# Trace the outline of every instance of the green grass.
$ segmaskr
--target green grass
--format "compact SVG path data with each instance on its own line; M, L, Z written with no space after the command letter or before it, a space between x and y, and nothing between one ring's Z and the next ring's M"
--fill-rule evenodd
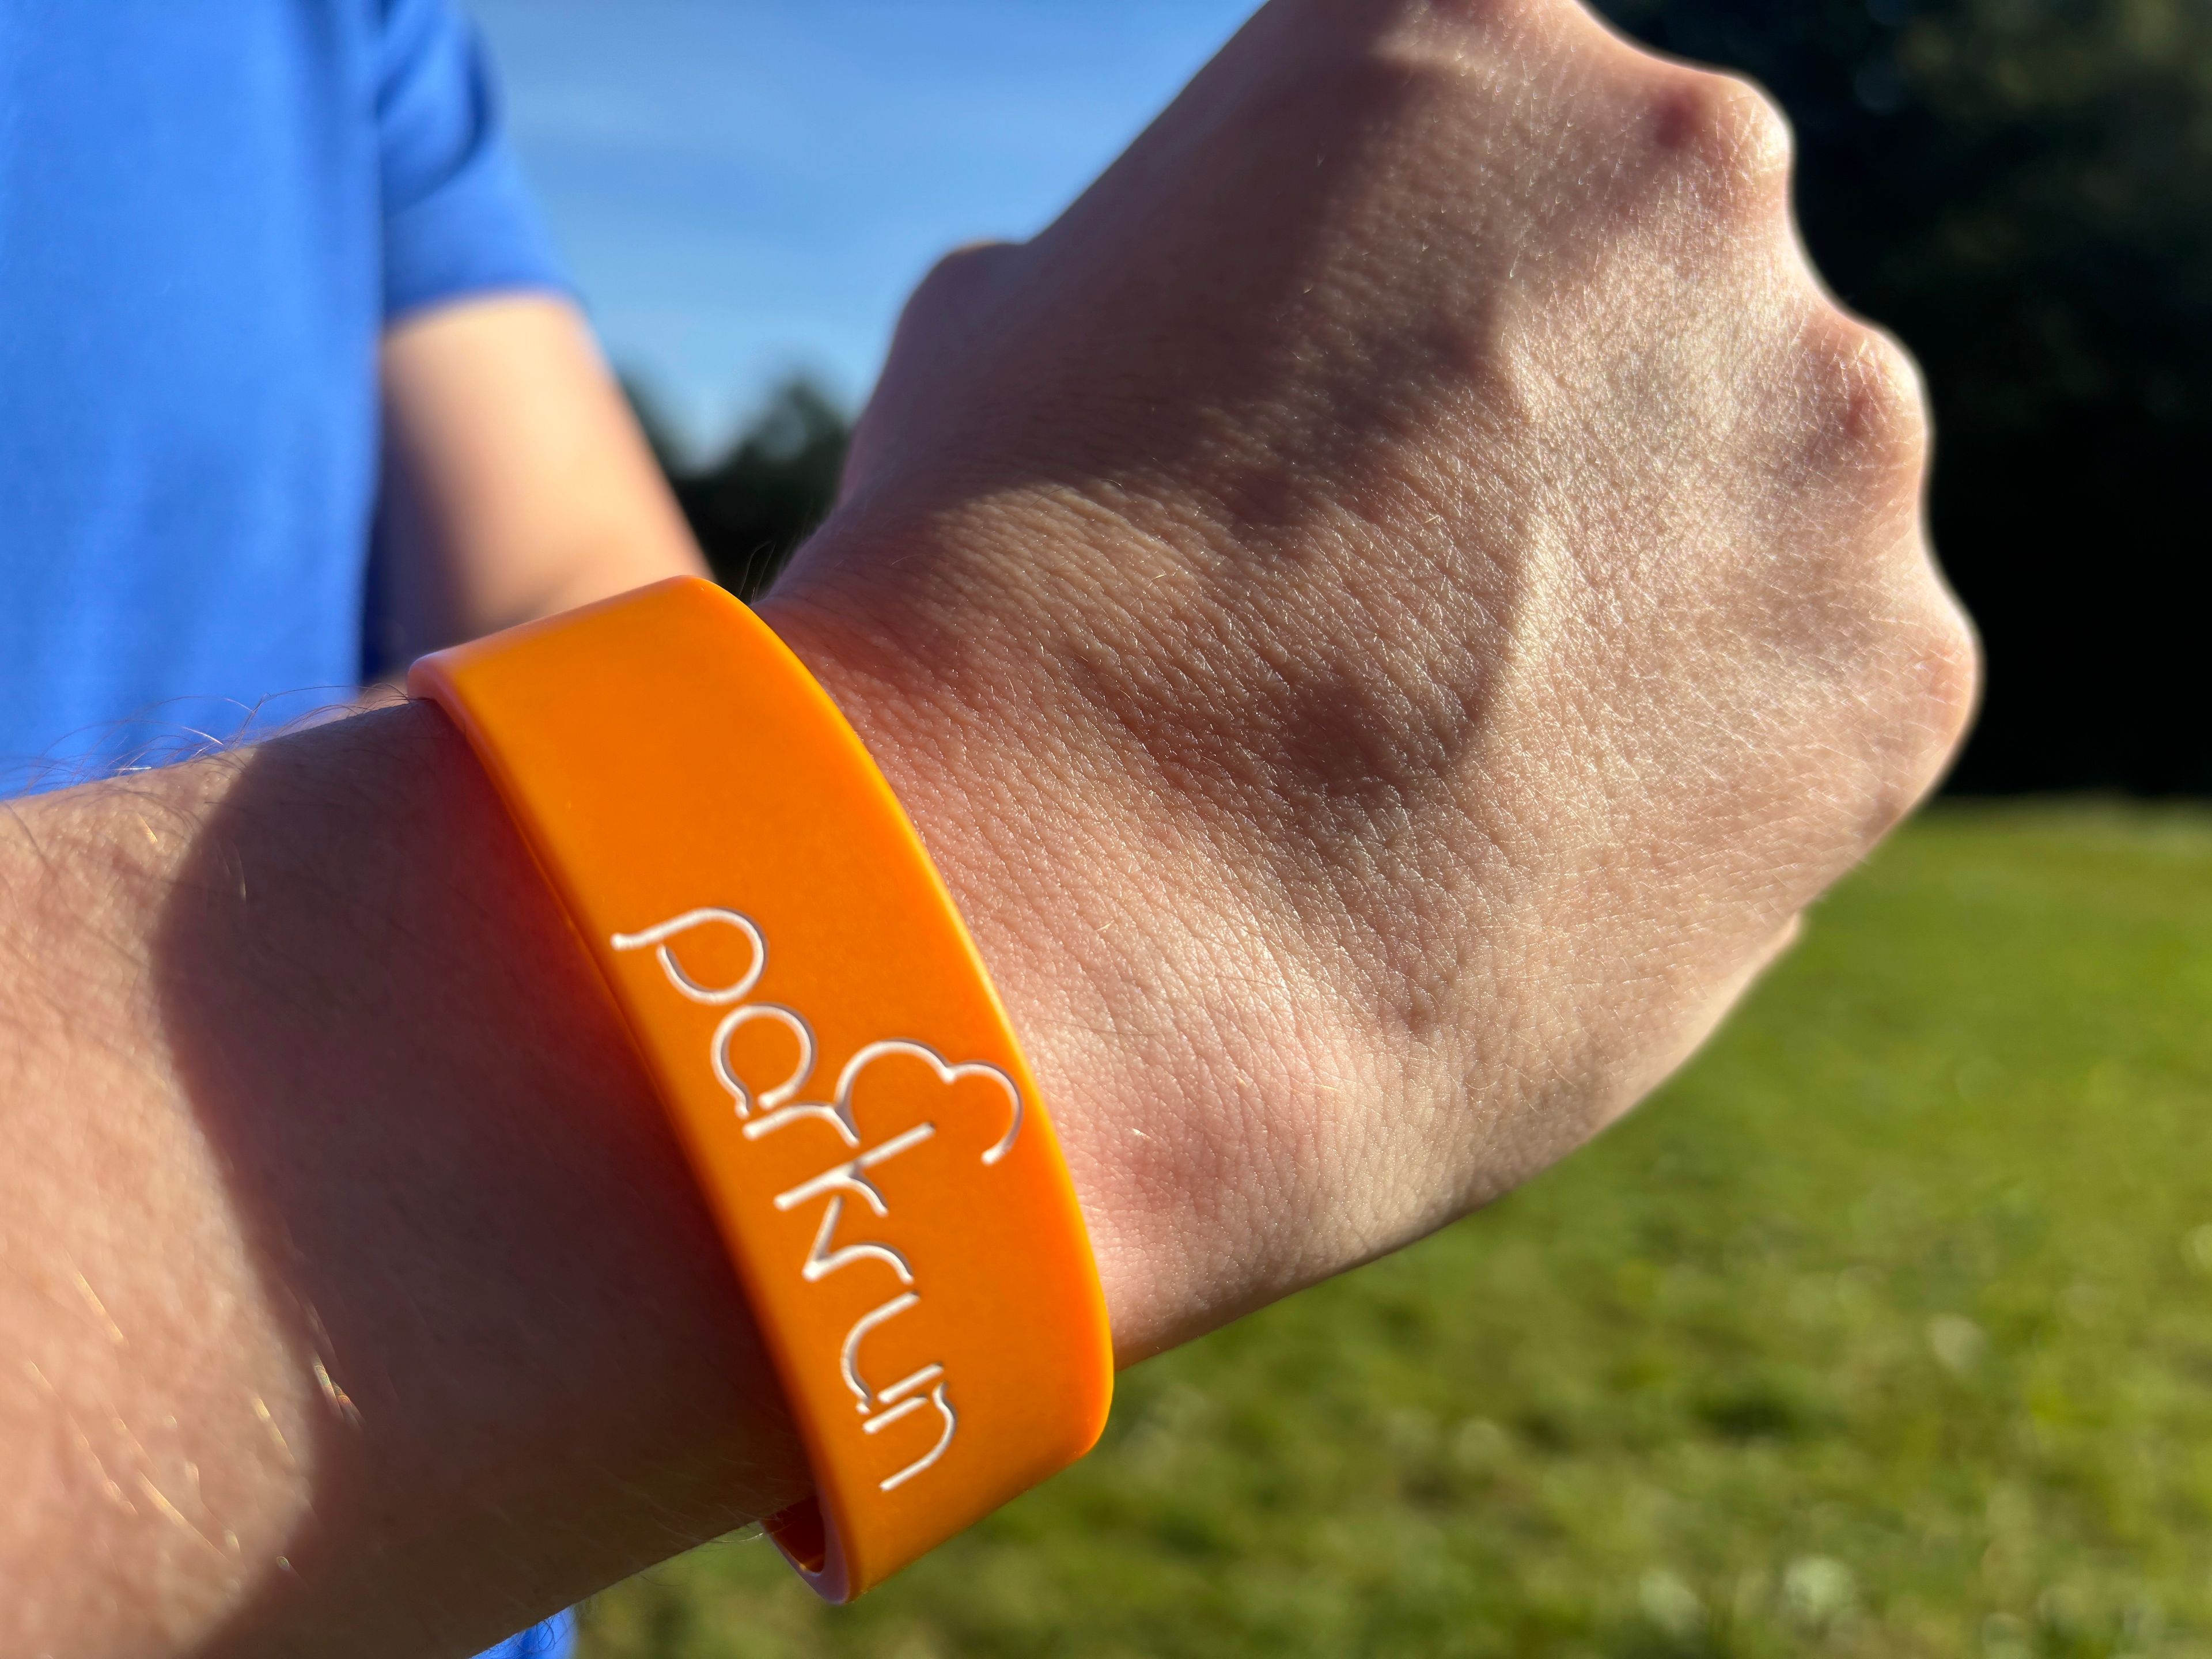
M782 1656L2212 1656L2212 814L2075 805L1946 809L1908 829L1812 917L1802 945L1685 1076L1591 1148L1480 1217L1124 1376L1112 1425L1094 1456L848 1610L819 1608L758 1539L713 1545L607 1594L588 1612L587 1659L772 1659Z

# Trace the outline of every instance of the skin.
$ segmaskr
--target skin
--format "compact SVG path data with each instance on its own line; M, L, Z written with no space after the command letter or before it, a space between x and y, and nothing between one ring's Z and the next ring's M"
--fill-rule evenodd
M706 574L704 561L582 316L568 301L540 294L496 294L413 313L386 331L380 357L385 469L380 517L380 647L395 669L428 650L594 600L671 574Z
M1123 1358L1139 1358L1421 1234L1541 1168L1623 1111L1696 1046L1818 896L1929 787L1971 713L1975 653L1920 532L1925 421L1902 354L1823 295L1788 222L1784 130L1749 88L1633 52L1562 0L1275 0L1115 168L1035 243L957 256L916 296L858 438L843 504L763 609L848 709L936 854L1012 1011L1071 1157ZM46 1587L0 1609L0 1650L78 1656L464 1653L558 1604L801 1493L805 1480L726 1265L604 1004L478 774L434 709L385 709L217 760L21 804L0 843L0 1581Z
M1915 370L1894 343L1835 307L1809 267L1788 214L1788 129L1753 88L1635 50L1575 7L1538 0L1279 0L1066 216L1030 245L959 254L916 295L860 434L842 513L776 592L770 614L827 676L922 825L1010 999L1068 1133L1127 1358L1151 1352L1423 1234L1553 1162L1636 1101L1698 1044L1816 897L1927 789L1952 751L1974 696L1973 643L1933 566L1921 523L1927 428Z

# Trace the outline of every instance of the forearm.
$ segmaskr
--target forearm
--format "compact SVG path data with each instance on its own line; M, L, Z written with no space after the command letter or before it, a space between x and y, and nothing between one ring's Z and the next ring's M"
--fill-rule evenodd
M1030 246L955 262L915 300L857 441L847 501L774 595L772 620L854 718L966 910L1061 1132L1124 1358L1156 1349L1414 1237L1563 1155L1680 1063L1806 907L1931 784L1971 712L1975 653L1917 531L1923 429L1908 365L1815 289L1788 226L1781 132L1751 91L1636 55L1559 0L1462 9L1276 0L1097 188ZM0 1650L58 1655L453 1652L799 1492L805 1478L721 1251L589 970L468 756L428 709L373 714L218 762L27 805L0 845L1 1034L0 1583L57 1587L0 1604Z
M470 1652L537 1613L799 1495L805 1476L724 1255L611 1012L474 763L434 709L377 712L216 760L17 805L0 830L0 1650L81 1655Z
M434 706L380 708L227 756L11 805L0 823L0 1582L52 1587L0 1607L0 1651L163 1659L172 1656L464 1654L635 1570L792 1502L808 1478L726 1254L608 998L472 755ZM859 642L787 604L769 615L856 720L972 919L1065 1134L1124 1357L1151 1352L1258 1298L1233 1276L1211 1292L1212 1257L1175 1223L1188 1190L1103 1103L1116 1091L1096 1017L1122 1022L1125 1041L1203 978L1153 929L1162 957L1137 975L1122 941L1096 959L1044 945L1020 918L1055 903L1049 861L1016 870L977 817L1013 813L1064 855L1072 845L1036 791L1006 787L1004 732L964 753L960 712L875 672ZM959 533L985 538L1041 527L981 512ZM824 544L865 560L876 543L842 524ZM1145 859L1134 843L1087 849L1103 866ZM1091 884L1073 882L1058 896L1089 913Z
M704 573L704 562L640 428L575 307L555 295L520 294L478 296L406 319L386 336L381 354L385 467L380 507L379 647L396 671L419 653L600 599L669 575Z

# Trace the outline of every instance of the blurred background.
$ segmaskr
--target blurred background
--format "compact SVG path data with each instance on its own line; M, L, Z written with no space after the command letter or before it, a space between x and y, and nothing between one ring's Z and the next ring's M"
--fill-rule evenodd
M586 1618L594 1659L877 1655L2212 1655L2212 823L2199 602L2188 599L2212 492L2212 5L2187 0L1602 0L1618 25L1663 48L1751 73L1790 110L1800 142L1799 214L1817 262L1847 302L1899 333L1926 368L1940 434L1931 509L1938 546L1988 643L1987 708L1948 794L1814 915L1806 941L1686 1076L1587 1154L1433 1241L1131 1373L1100 1453L851 1611L817 1609L758 1540L720 1544L607 1595ZM829 504L845 438L908 289L947 246L1036 230L1136 132L1249 10L1234 0L474 0L504 70L516 141L607 342L721 576L757 590Z

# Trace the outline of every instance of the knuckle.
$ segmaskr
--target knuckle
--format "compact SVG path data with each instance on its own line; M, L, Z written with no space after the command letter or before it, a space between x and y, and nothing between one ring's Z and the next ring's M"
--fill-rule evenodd
M1956 744L1970 724L1978 703L1981 677L1981 654L1977 634L1965 611L1936 576L1931 561L1922 561L1926 603L1924 618L1916 630L1915 661L1918 724L1928 735L1937 764Z
M1865 828L1877 836L1899 820L1934 787L1959 746L1978 707L1982 672L1978 637L1968 618L1943 584L1924 545L1917 542L1884 609L1888 614L1881 647L1869 653L1861 709L1869 749L1870 806Z
M1532 27L1552 23L1580 12L1578 0L1395 0L1398 16L1425 28L1480 39L1520 34Z
M1792 131L1782 111L1759 87L1741 77L1715 71L1682 69L1669 64L1651 94L1649 118L1651 140L1659 151L1691 175L1695 187L1715 205L1730 209L1783 210L1786 206L1793 147Z
M1925 392L1918 367L1907 351L1888 333L1828 307L1826 325L1808 329L1815 444L1850 471L1917 501L1929 451L1929 427ZM1876 506L1896 504L1878 499Z
M921 307L963 307L988 284L1013 251L1013 245L1000 241L980 241L957 246L939 258L917 287L909 303Z
M1414 0L1399 9L1402 15L1407 15L1423 24L1437 25L1450 28L1486 31L1513 21L1528 10L1530 0Z
M972 335L989 307L990 299L1020 246L1001 242L978 242L957 248L940 258L908 296L901 312L894 336L892 352L894 359L920 349L920 342Z

